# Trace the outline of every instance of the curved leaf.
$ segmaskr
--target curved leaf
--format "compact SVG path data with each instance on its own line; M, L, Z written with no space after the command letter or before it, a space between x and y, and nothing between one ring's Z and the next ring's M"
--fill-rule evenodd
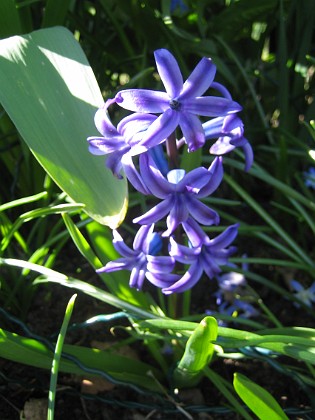
M245 403L257 416L260 419L286 420L288 418L280 406L270 393L263 388L247 378L247 377L238 373L235 373L233 383L235 390L239 396Z
M127 181L116 179L104 164L104 157L97 158L89 153L86 138L97 133L94 123L94 113L104 102L95 78L82 49L69 31L61 27L38 30L26 36L16 36L0 41L0 101L22 136L40 163L61 189L67 193L73 201L84 204L86 213L99 222L114 228L120 224L125 215L127 204Z

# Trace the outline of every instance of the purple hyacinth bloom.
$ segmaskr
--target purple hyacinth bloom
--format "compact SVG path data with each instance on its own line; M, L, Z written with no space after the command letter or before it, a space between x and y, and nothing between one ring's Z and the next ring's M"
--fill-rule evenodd
M175 261L173 257L169 256L158 256L154 255L161 249L161 240L158 234L154 232L154 225L148 226L141 226L134 238L132 249L125 244L120 234L115 229L113 232L113 243L115 248L123 258L108 262L105 266L97 271L99 273L107 273L115 271L124 270L131 271L130 280L130 287L134 287L140 290L146 277L154 285L168 285L175 281L179 275L171 274Z
M130 164L132 167L132 156L145 152L147 149L139 145L144 132L157 117L150 114L142 114L136 113L122 119L116 128L111 122L107 112L107 108L114 101L108 100L103 107L97 110L94 119L96 127L103 137L95 136L88 137L89 151L95 155L107 155L106 166L119 178L123 177L119 174L124 168L127 176L130 172ZM145 193L145 187L141 189L141 192Z
M217 141L211 146L210 153L216 155L223 155L233 150L237 147L242 147L245 157L245 170L248 171L252 165L253 161L253 151L251 146L247 139L244 136L244 128L242 120L237 115L233 114L225 117L217 117L203 124L206 140L218 137Z
M295 280L290 280L290 285L294 292L295 297L305 304L306 306L311 307L312 305L315 301L315 282L308 288L304 288L304 286L299 282ZM297 303L296 306L300 306Z
M158 204L143 215L134 219L133 223L148 224L155 223L163 218L167 215L167 229L162 236L169 236L176 229L178 225L186 221L190 215L200 223L206 225L219 224L219 215L213 210L199 201L213 192L219 185L223 176L223 170L221 158L216 158L208 170L202 167L193 170L186 174L184 170L180 169L176 169L169 172L166 179L159 170L154 160L147 154L140 155L140 168L141 176L150 192L155 196L163 200Z
M179 262L183 264L189 264L190 267L182 277L170 286L162 289L162 293L169 294L175 292L179 293L192 288L198 281L204 272L211 279L221 271L220 266L228 264L228 259L236 249L235 247L228 247L237 235L238 224L230 226L223 232L213 239L210 239L202 229L193 219L189 218L183 225L185 231L192 246L188 247L177 243L171 236L170 241L170 250L169 254L175 258Z
M163 142L179 125L188 145L188 150L193 151L201 147L205 141L204 130L198 116L216 117L229 115L241 111L241 106L237 103L224 97L212 96L202 96L211 85L215 76L216 68L210 58L202 58L184 84L177 61L167 49L159 49L154 52L157 69L165 88L166 92L143 89L131 89L119 91L115 98L117 104L124 108L137 113L145 113L162 114L151 125L144 135L140 144L150 148Z

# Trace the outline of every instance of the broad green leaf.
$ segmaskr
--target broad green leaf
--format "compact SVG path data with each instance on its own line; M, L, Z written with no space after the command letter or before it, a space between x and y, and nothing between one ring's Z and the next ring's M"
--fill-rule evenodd
M208 316L201 321L187 341L184 353L178 365L174 371L173 377L175 385L179 387L192 386L196 384L201 378L203 369L207 366L211 359L214 351L214 346L213 342L217 339L218 327L216 319L212 317Z
M253 420L252 417L238 400L233 392L233 388L229 381L228 381L214 371L207 367L203 370L206 376L227 400L241 416L242 419L247 420Z
M114 228L120 224L124 217L127 205L127 185L125 181L116 179L104 164L104 158L91 155L88 151L86 137L98 134L94 124L94 113L103 103L102 96L92 71L82 49L69 31L61 27L38 30L26 36L16 36L0 41L0 101L22 136L37 159L51 177L72 200L85 205L84 211L98 222Z
M252 381L245 376L235 372L233 383L235 390L239 396L250 409L256 414L258 418L263 420L268 419L279 420L288 419L288 418L277 402L270 393L263 388Z
M115 383L123 383L133 385L140 388L161 393L163 388L157 381L162 378L160 372L153 367L140 361L119 355L109 350L108 351L65 344L63 347L64 354L61 358L59 368L61 372L72 373L88 377L99 376L104 377ZM13 361L40 368L50 369L53 358L53 350L43 343L37 340L25 337L0 329L0 357ZM153 381L151 374L155 377L156 381Z

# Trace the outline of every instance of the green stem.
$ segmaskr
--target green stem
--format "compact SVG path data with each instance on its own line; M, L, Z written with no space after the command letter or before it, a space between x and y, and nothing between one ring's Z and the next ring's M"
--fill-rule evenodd
M48 403L48 407L47 420L54 420L54 413L56 393L57 381L60 361L62 353L62 350L67 329L72 313L74 305L75 300L77 296L76 294L71 297L68 303L66 310L65 315L55 348L54 356L52 364L51 373L49 392Z

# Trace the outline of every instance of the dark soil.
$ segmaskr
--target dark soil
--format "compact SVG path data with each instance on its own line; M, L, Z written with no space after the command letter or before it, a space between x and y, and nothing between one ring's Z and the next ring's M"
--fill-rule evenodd
M109 385L107 390L92 393L86 392L87 388L82 388L82 381L86 378L60 373L58 379L58 386L55 411L55 419L98 420L124 419L128 420L157 419L220 419L233 420L238 418L236 414L230 411L226 400L209 381L204 379L197 388L182 391L176 396L164 396L160 398L146 393L141 393L129 387ZM0 359L0 420L17 420L21 418L28 420L39 420L46 419L48 394L50 376L48 371ZM275 367L263 360L237 360L217 359L211 367L231 383L235 372L243 373L254 381L268 390L285 409L291 410L290 419L312 419L312 415L301 414L310 408L309 398L296 381L279 371ZM46 284L38 287L25 323L34 334L51 339L58 332L63 320L65 308L74 291L57 285ZM282 299L279 306L279 297L261 287L259 293L264 296L270 309L287 325L314 326L314 322L294 307L292 303ZM110 327L114 324L98 324L91 327L67 331L67 343L90 346L94 339L98 342L108 342L118 339L110 333ZM112 313L115 309L80 293L76 301L71 322L80 323L96 315ZM211 290L205 295L204 290L210 286L206 281L201 281L193 292L194 311L200 313L211 306L211 301L206 297L211 295ZM13 322L7 319L2 321L6 329L24 335L25 331ZM102 287L94 273L87 268L87 274L97 287ZM137 348L133 347L133 351L143 360L143 356ZM300 410L300 414L292 414L292 408ZM286 365L286 359L280 360ZM144 360L153 364L153 360ZM290 367L294 363L290 359Z

